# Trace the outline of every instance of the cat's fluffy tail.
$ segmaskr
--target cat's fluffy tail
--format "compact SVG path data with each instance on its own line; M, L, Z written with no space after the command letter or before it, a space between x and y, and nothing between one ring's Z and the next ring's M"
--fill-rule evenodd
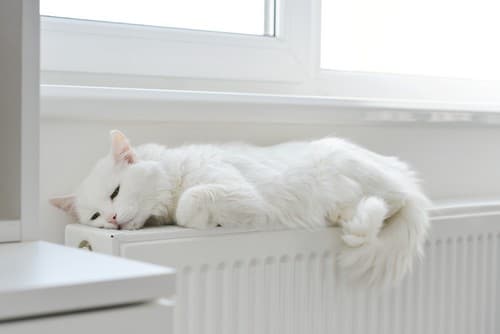
M359 203L353 220L343 224L344 232L343 239L346 245L340 255L339 262L351 279L367 282L371 285L389 285L399 282L407 273L411 271L414 259L423 256L423 249L429 225L427 210L429 202L424 195L417 194L407 198L403 207L389 218L385 219L389 211L386 204L382 199L375 197L367 197Z

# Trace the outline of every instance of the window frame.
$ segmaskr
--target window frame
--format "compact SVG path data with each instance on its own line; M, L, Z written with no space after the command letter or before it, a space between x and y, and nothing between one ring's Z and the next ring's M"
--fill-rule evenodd
M275 37L241 35L236 34L165 28L42 17L42 38L41 57L42 83L149 88L160 88L214 91L244 91L254 93L286 94L315 96L322 95L344 98L425 101L448 103L485 104L500 104L500 81L419 76L415 75L339 71L320 68L321 14L321 0L276 0ZM140 50L138 54L119 60L127 49ZM55 74L48 83L43 81L47 74ZM166 85L162 80L172 80L176 82ZM172 66L165 66L165 59L169 59ZM170 50L176 50L174 55Z
M105 74L105 75L127 75L178 78L275 82L302 82L309 68L309 51L302 48L310 34L299 31L310 25L310 15L301 15L306 12L311 8L306 1L296 0L276 1L275 36L260 36L159 27L47 17L41 17L42 44L41 49L41 71ZM166 66L166 59L173 65Z
M317 74L317 87L320 87L319 95L333 95L342 97L359 98L368 100L373 99L426 102L431 101L442 103L463 104L469 107L476 104L479 110L482 105L500 105L500 81L437 77L401 74L378 73L372 72L359 72L341 71L321 69Z

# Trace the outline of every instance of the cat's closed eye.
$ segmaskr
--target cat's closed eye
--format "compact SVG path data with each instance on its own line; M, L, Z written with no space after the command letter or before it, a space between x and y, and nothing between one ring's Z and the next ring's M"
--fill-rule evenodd
M94 221L93 220L97 219L100 215L100 214L101 213L98 212L94 213L90 219L90 220Z
M120 185L119 187L118 185L110 196L111 201L112 200L118 195L120 189Z

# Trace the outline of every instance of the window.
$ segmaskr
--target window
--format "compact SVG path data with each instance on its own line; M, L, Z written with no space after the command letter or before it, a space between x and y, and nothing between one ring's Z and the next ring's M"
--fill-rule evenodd
M462 1L450 0L322 0L322 35L321 64L322 68L344 71L374 72L479 79L500 79L500 43L495 42L499 39L500 23L498 17L500 2L493 0L466 0Z
M91 0L71 1L41 0L42 22L41 26L42 36L41 53L42 83L55 83L59 82L86 85L152 86L150 82L163 80L156 88L165 88L164 81L173 81L202 80L203 89L219 89L220 85L209 85L215 81L237 81L237 85L243 83L283 83L300 82L309 66L308 49L303 47L304 39L309 37L309 21L310 3L302 0L277 1L273 0L187 0L103 1ZM170 12L159 16L158 12ZM166 87L179 89L176 85ZM120 8L119 14L114 8Z
M47 16L110 22L177 28L259 35L274 36L274 1L258 0L185 0L181 1L175 0L83 0L41 0L41 15Z
M494 0L465 0L458 2L451 0L310 0L122 0L73 0L41 0L42 16L42 36L41 53L42 83L99 86L117 86L190 90L223 91L335 96L344 98L426 100L445 102L500 103L500 45L495 43L500 24L495 15L500 7Z

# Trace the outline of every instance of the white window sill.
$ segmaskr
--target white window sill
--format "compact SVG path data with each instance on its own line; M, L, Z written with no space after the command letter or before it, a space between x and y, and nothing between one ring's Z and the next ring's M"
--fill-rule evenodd
M459 103L424 101L345 98L316 96L279 95L219 92L123 88L54 85L41 85L41 119L102 120L151 121L258 123L331 124L372 123L410 123L500 125L500 104Z

